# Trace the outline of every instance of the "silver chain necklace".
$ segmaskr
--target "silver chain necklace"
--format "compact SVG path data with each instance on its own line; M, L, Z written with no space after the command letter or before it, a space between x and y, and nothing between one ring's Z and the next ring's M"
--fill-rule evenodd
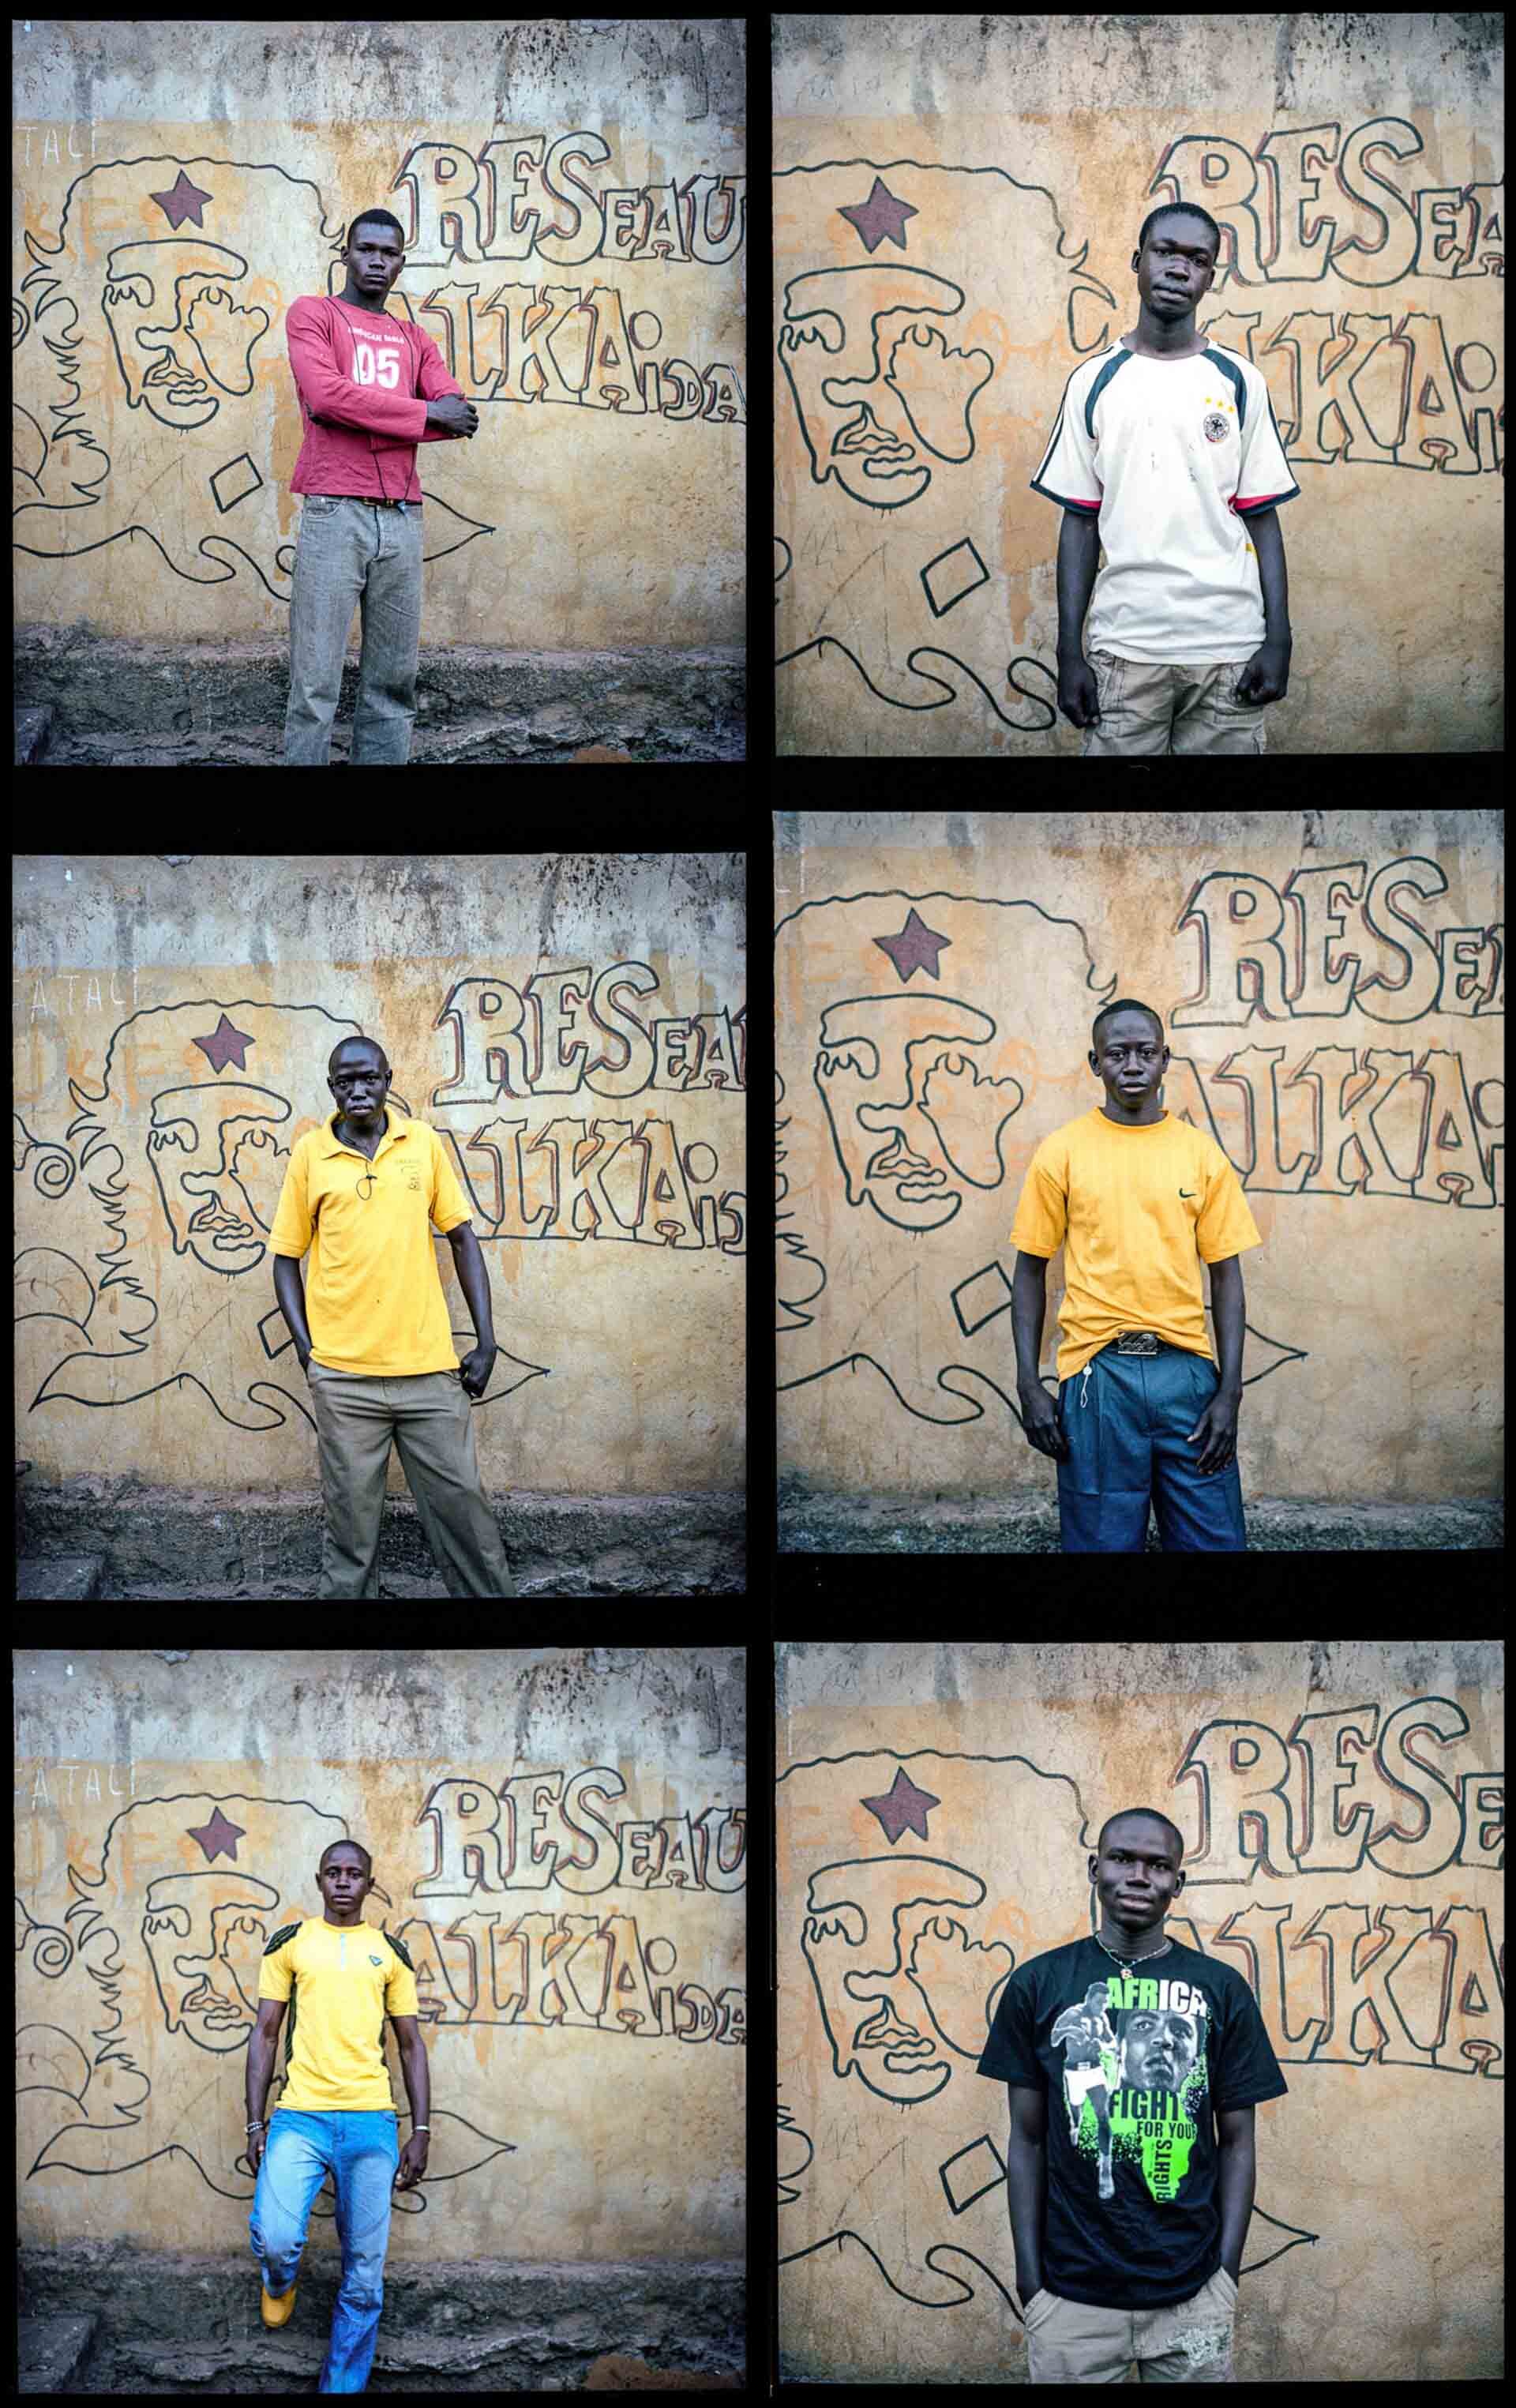
M1145 1952L1141 1956L1130 1957L1122 1956L1105 1942L1096 1932L1094 1936L1097 1943L1111 1959L1123 1967L1139 1962L1162 1953L1166 1953L1172 1943L1168 1939L1165 1939L1158 1948Z

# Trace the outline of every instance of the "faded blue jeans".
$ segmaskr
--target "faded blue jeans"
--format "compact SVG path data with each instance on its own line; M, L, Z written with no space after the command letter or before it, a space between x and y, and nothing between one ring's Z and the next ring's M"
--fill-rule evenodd
M388 2243L393 2185L400 2161L397 2123L393 2111L304 2112L279 2109L270 2119L250 2220L250 2243L270 2297L283 2297L296 2278L313 2202L328 2172L333 2176L343 2273L318 2387L321 2392L362 2392L367 2386L383 2301L383 2272Z
M420 503L387 506L355 496L309 494L304 501L291 601L291 676L284 753L285 765L326 765L355 605L361 614L362 642L350 766L408 762L415 712L422 588L422 514Z

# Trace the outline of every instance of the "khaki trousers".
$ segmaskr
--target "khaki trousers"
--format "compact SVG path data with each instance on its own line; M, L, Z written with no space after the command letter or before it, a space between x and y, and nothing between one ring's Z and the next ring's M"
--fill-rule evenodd
M483 1495L476 1455L470 1403L455 1372L381 1378L338 1373L311 1359L307 1369L318 1434L326 1521L319 1597L323 1599L379 1597L377 1561L392 1438L395 1444L433 1555L451 1597L510 1598L518 1594L493 1511Z
M1086 654L1096 679L1100 721L1082 732L1080 757L1151 754L1257 754L1266 751L1265 718L1267 706L1239 703L1235 693L1245 662L1166 666L1131 662L1101 651Z
M1220 2268L1201 2290L1187 2301L1143 2312L1072 2302L1047 2289L1035 2294L1024 2309L1029 2383L1122 2382L1134 2363L1141 2382L1234 2382L1233 2340L1238 2291L1228 2272Z

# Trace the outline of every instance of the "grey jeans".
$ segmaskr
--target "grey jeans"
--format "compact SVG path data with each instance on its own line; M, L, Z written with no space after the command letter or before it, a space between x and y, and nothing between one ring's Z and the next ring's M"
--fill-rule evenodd
M409 503L386 506L355 496L308 494L304 500L291 608L291 681L285 737L285 765L326 765L332 731L354 604L361 612L362 646L350 760L354 765L408 761L416 704L422 575L422 505Z

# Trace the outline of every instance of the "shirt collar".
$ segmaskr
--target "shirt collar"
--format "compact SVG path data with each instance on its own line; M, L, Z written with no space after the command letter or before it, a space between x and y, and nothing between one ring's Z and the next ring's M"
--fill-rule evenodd
M328 1156L352 1149L344 1145L336 1134L336 1122L341 1115L339 1111L335 1111L325 1123L326 1140L323 1152ZM388 1136L400 1142L406 1133L405 1125L397 1116L393 1115L387 1102L382 1109L386 1123L385 1130L381 1132L380 1142Z

